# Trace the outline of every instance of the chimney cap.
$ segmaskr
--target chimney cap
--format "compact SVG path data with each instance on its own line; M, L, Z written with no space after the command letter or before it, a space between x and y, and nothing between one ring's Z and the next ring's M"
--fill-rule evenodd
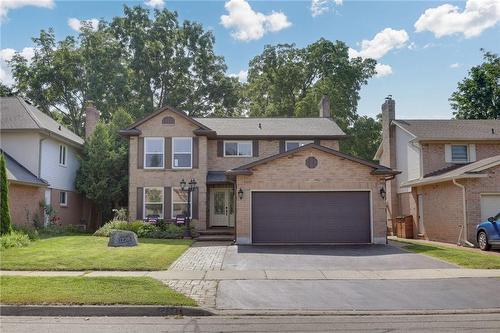
M392 96L393 98L392 94L388 94L390 95L386 95L388 96L384 99L388 100L392 100Z

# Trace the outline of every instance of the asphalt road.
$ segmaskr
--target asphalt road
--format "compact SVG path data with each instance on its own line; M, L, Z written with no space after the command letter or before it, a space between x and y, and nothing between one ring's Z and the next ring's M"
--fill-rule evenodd
M109 333L180 332L280 332L329 332L333 331L348 332L469 332L498 332L500 327L500 313L493 314L420 315L388 316L383 315L357 316L289 316L260 317L256 316L238 317L229 316L207 317L162 318L156 317L97 317L85 318L75 317L71 318L29 317L0 317L0 327L2 333L56 333L105 332Z

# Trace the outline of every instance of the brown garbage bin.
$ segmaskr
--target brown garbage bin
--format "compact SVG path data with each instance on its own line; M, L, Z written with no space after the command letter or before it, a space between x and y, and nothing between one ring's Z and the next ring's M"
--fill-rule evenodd
M400 216L396 217L396 223L395 221L396 229L396 236L399 238L403 238L412 239L413 237L413 219L411 215L406 215L408 216Z

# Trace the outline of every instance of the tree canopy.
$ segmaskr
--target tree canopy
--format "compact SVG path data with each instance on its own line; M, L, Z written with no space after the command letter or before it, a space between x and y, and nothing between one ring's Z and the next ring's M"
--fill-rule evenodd
M343 152L350 154L369 161L373 160L375 154L381 141L382 126L379 115L377 120L366 116L362 116L357 118L351 127L347 128L346 133L349 137L347 139L340 142L340 147Z
M482 50L484 62L480 65L473 67L469 70L468 76L458 83L458 88L449 99L454 110L455 117L459 119L500 119L500 60L499 55Z

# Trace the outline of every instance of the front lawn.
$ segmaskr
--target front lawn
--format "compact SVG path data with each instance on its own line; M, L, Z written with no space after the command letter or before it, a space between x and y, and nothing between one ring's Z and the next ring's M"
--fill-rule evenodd
M38 240L25 247L4 249L0 251L0 269L5 270L123 270L165 270L191 245L191 240L142 239L140 239L138 247L107 247L108 238L84 235L68 236L54 237Z
M401 240L397 241L407 244L404 248L409 251L430 256L458 265L465 268L484 269L500 269L500 256L486 254L470 250L430 244L426 244L417 241Z
M79 305L90 304L100 305L113 304L156 305L179 305L196 306L196 302L190 298L174 291L155 279L147 277L32 277L10 276L0 276L0 282L1 288L0 303L5 304L75 304Z

